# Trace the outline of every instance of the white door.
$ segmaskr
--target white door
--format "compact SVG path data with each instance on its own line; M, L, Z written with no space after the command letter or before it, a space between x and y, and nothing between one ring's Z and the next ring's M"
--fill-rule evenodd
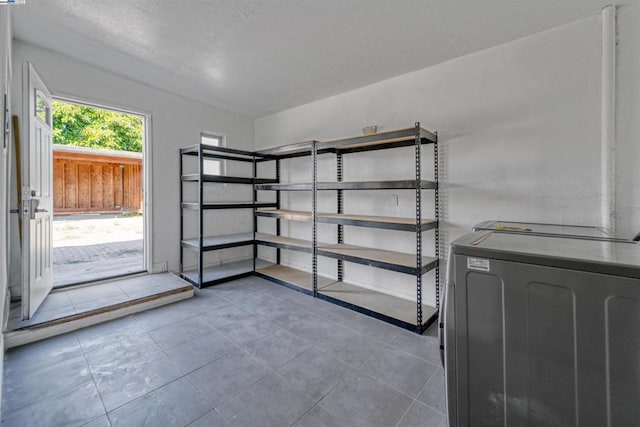
M52 126L51 95L31 64L25 63L23 73L24 131L22 141L23 166L22 209L23 235L22 240L22 318L27 319L32 316L51 290L53 285L52 262L53 177L52 172Z

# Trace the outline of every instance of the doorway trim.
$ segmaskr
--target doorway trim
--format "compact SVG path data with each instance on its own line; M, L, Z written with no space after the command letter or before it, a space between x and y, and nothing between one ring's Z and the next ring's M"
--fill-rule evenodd
M152 162L149 160L152 159L152 117L151 113L119 105L112 105L97 101L73 95L64 94L52 91L52 98L55 100L83 105L129 114L137 115L143 117L143 185L143 274L147 274L154 273L153 269L152 218L153 214L152 205ZM99 279L95 282L100 282L108 279ZM78 285L79 286L86 285L86 282ZM72 284L70 286L76 286Z

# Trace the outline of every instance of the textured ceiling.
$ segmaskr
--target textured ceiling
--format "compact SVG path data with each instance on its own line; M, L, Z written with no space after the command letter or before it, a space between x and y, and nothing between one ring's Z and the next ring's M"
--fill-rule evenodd
M258 117L439 63L598 13L610 0L263 0L111 0L105 1L67 0L27 0L27 4L12 8L15 38L58 52L121 75L212 105Z

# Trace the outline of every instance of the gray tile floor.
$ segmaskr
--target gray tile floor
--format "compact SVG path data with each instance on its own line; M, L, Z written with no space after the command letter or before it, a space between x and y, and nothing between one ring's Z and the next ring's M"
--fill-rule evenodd
M436 339L432 336L419 336L379 321L254 277L249 277L202 290L192 299L8 351L5 360L2 411L2 426L25 426L84 425L91 426L297 426L446 426L443 371L440 366Z

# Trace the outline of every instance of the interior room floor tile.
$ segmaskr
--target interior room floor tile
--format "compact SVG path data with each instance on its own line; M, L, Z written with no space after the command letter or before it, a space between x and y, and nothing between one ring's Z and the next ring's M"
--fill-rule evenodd
M325 397L321 400L320 405L324 410L334 415L340 420L346 420L349 426L380 427L395 426L414 400L365 374L358 373L351 376L337 386Z
M434 410L421 403L416 401L412 405L403 417L396 427L422 427L426 426L433 427L447 427L447 419L445 415Z
M92 427L116 425L143 425L150 422L155 425L228 426L382 426L445 425L444 376L439 364L437 340L431 332L420 336L258 278L250 277L197 291L194 298L13 349L5 354L2 426L86 425ZM61 297L50 303L52 310L72 303L67 295L68 301ZM161 278L153 277L153 289L163 288Z
M146 425L153 426L172 425L183 426L197 419L212 409L211 405L207 401L191 383L188 379L183 377L157 389L115 410L108 415L112 426L139 426Z
M428 406L441 412L446 412L445 386L444 379L444 371L442 368L438 368L428 380L424 388L418 397L418 400L424 403Z
M233 426L249 426L278 427L291 425L299 418L315 405L315 401L306 395L303 388L289 383L282 377L274 372L218 408L225 420Z
M393 388L409 396L414 398L421 392L427 381L435 371L437 367L421 359L400 351L397 351L392 348L386 347L377 353L362 366L361 370Z
M212 410L188 425L190 427L224 427L229 426L222 417L216 410Z

